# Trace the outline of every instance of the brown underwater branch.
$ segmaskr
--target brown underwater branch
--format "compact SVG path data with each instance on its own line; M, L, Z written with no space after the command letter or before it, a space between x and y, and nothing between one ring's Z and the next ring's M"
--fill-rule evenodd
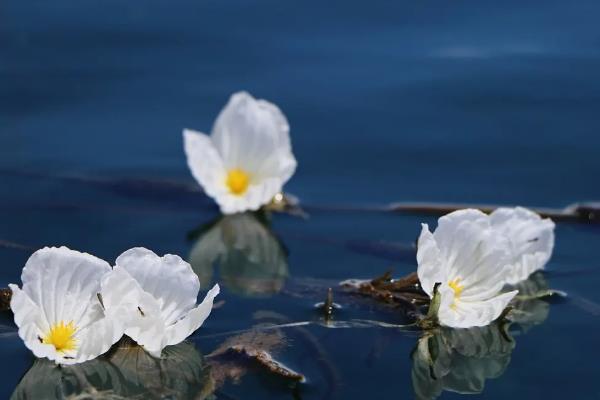
M418 308L422 305L429 303L429 298L421 289L418 278L417 273L413 272L407 275L397 279L393 279L391 271L387 271L382 275L371 280L356 280L352 279L341 282L340 285L351 293L361 296L370 298L385 305L397 308L402 308L407 316L415 318L419 315Z

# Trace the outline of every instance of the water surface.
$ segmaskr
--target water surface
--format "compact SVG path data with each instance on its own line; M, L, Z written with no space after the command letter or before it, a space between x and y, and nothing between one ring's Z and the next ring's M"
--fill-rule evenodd
M0 287L20 280L20 271L32 249L47 245L65 245L113 261L124 249L142 245L160 253L180 254L194 265L205 289L213 282L222 283L221 305L191 340L192 349L174 349L173 363L185 363L186 368L153 364L140 355L138 367L131 369L119 353L110 362L86 366L85 382L106 376L104 389L119 387L121 396L141 396L160 371L189 371L185 378L165 376L160 386L167 389L176 381L187 383L176 391L184 398L209 389L210 354L235 332L265 322L319 321L313 304L324 299L327 288L346 278L371 278L392 268L399 277L416 268L410 249L423 221L435 225L435 218L334 209L402 201L472 202L561 207L576 201L600 200L599 177L600 33L597 26L598 3L592 1L529 3L525 2L460 1L450 4L386 2L242 2L193 1L126 3L115 1L46 2L6 0L0 6L0 238L26 247L0 246ZM548 287L568 292L568 301L533 304L534 319L508 328L510 340L496 328L470 333L469 339L446 331L420 341L418 332L380 327L333 329L317 324L276 330L269 339L280 344L274 351L279 360L308 377L306 383L296 387L257 370L223 382L216 391L216 398L343 398L424 396L463 397L455 392L480 392L484 398L600 398L596 382L600 305L597 257L598 226L565 223L557 225L556 248L544 279ZM196 192L183 155L181 131L185 126L206 132L231 93L242 89L277 103L289 119L299 169L286 188L308 205L330 207L310 210L310 220L275 214L266 226L251 216L222 220L212 202ZM56 379L44 372L48 365L36 363L15 333L9 314L2 316L7 328L0 341L3 375L0 398L28 394L39 373L50 386ZM401 313L343 296L336 321L358 318L401 324L407 321ZM431 383L418 354L424 340L447 343ZM181 361L178 351L191 357Z

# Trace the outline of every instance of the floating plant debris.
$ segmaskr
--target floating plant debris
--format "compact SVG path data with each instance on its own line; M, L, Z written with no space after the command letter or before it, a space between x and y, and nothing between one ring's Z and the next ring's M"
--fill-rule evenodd
M281 350L285 343L285 336L281 330L275 329L269 331L259 330L252 330L228 339L207 357L211 366L211 373L217 385L222 385L228 379L238 382L248 371L248 369L257 366L274 375L282 378L300 382L305 382L305 376L293 370L273 358L273 353Z
M366 297L371 298L380 303L388 306L401 308L406 312L408 316L416 316L418 308L418 306L426 304L429 300L428 296L420 288L417 274L414 272L397 279L393 279L391 271L387 271L382 275L370 280L364 280L350 279L340 282L341 286L351 293Z

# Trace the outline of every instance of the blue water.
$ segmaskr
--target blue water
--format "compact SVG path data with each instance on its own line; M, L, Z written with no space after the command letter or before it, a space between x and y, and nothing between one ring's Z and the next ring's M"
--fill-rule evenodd
M600 199L599 174L600 38L597 17L600 7L595 1L497 2L490 1L418 2L331 2L113 1L4 1L0 5L0 238L26 247L0 246L0 286L19 281L20 271L32 248L63 244L113 261L125 249L139 245L188 257L202 237L189 233L219 216L211 202L187 187L195 187L183 156L181 131L184 126L207 132L231 93L242 89L278 104L290 120L293 148L300 167L285 189L299 196L304 204L342 208L408 201L486 203L562 207L574 202ZM436 223L431 217L313 209L310 220L275 214L270 229L258 228L269 258L253 266L239 254L213 269L209 260L196 267L207 289L209 280L223 282L222 304L192 340L199 354L208 355L235 331L257 324L256 310L277 312L278 323L319 319L312 304L325 298L326 288L346 278L371 278L391 268L400 276L416 268L409 250L422 222ZM546 278L550 287L568 292L568 301L552 302L543 321L523 334L513 327L514 349L504 353L501 375L484 381L483 398L598 398L597 336L600 332L597 252L598 226L560 223L556 232L556 247ZM217 398L414 398L411 355L419 334L381 327L334 329L312 325L281 330L288 340L276 357L307 376L307 382L295 390L267 375L251 371L235 383L228 381L218 389ZM0 398L8 398L34 360L11 329L0 342L2 378ZM402 314L344 296L338 319L365 318L393 323L405 323ZM471 374L480 374L488 365L466 363ZM445 390L442 398L461 397ZM9 314L2 319L11 328Z

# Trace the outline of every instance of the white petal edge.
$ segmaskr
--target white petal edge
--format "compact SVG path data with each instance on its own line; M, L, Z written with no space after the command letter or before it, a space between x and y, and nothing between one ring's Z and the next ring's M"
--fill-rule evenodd
M102 280L102 296L106 309L107 315L111 318L121 321L124 329L124 333L150 353L158 355L164 346L166 326L161 316L161 308L159 302L150 294L144 291L136 280L122 267L115 267L113 271Z
M455 308L452 305L443 307L441 306L438 314L438 318L441 324L453 328L460 328L479 327L488 325L499 317L510 302L519 291L514 291L503 293L488 300L477 302L457 302Z
M543 269L551 257L553 251L555 239L554 234L555 225L553 221L547 218L543 220L537 213L522 207L513 208L499 208L490 214L492 228L499 234L505 236L511 243L511 261L505 279L506 284L513 285L528 278L533 272Z
M417 261L418 265L417 272L422 289L427 293L431 299L433 296L433 290L435 283L440 283L445 282L446 278L443 264L440 258L440 251L433 235L430 231L427 224L421 224L422 228L418 241L417 252Z
M100 281L103 275L111 271L110 265L103 260L87 253L80 252L63 247L47 247L34 252L28 259L22 272L22 289L28 296L40 309L48 324L52 324L62 321L72 321L79 326L85 325L92 321L86 320L87 309L92 299L96 300L96 295L99 291Z
M214 199L229 192L225 184L226 178L226 172L221 158L210 137L202 133L188 129L184 129L183 134L185 152L188 166L193 176L203 189L206 194Z
M454 241L454 234L460 225L466 222L470 222L479 226L483 229L488 228L490 225L488 216L479 210L473 209L465 209L452 212L443 216L438 219L438 225L433 234L437 244L441 251L444 252L443 248L452 248Z
M61 364L75 364L91 360L107 352L111 347L115 343L124 335L124 328L121 322L116 319L104 317L94 322L77 334L78 341L82 344L77 348L76 356L72 359L62 357Z
M9 284L12 293L10 305L14 315L15 322L18 327L18 335L23 341L26 347L32 351L37 358L47 358L54 361L58 356L55 348L51 345L40 343L39 338L39 333L47 331L49 328L46 321L43 317L42 312L29 297L27 294L14 284Z
M249 211L256 211L266 204L270 202L275 195L282 190L282 181L278 178L271 178L263 180L259 183L251 183L247 191L242 195L235 195L230 193L226 193L215 198L220 207L222 213L227 215Z
M199 278L193 271L190 264L177 255L167 254L161 257L150 250L142 247L136 247L126 251L117 258L115 268L124 268L137 282L141 289L158 300L161 307L161 315L166 325L172 324L195 306L200 286Z
M64 248L46 247L33 253L27 261L22 273L23 290L14 285L10 286L14 296L11 306L15 315L15 322L19 327L19 335L37 357L50 359L60 364L75 364L100 355L122 336L122 329L117 327L101 342L95 337L96 347L92 347L80 354L80 348L87 349L88 343L83 342L83 333L92 325L105 320L97 295L100 289L100 281L111 269L108 263L92 255ZM75 350L64 352L57 352L54 346L41 343L39 338L46 334L52 325L60 323L73 322L77 328L78 346ZM29 311L28 317L23 315Z
M260 175L261 179L269 177L278 177L285 182L290 178L296 168L296 162L291 151L291 144L289 134L289 124L280 109L274 104L262 99L256 99L246 92L239 92L233 94L215 121L211 136L213 143L220 155L226 168L242 168L253 174Z
M208 291L202 303L192 310L182 319L178 321L173 325L168 327L166 333L166 345L174 345L180 343L197 330L204 322L210 314L212 310L214 298L220 293L220 288L218 284L215 284L212 289Z

